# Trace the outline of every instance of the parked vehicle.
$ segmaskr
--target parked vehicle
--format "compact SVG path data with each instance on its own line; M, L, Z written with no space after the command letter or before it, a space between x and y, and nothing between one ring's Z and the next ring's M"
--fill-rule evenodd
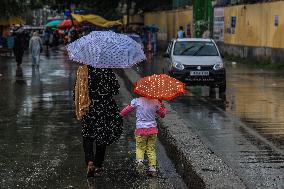
M212 39L188 38L181 39L176 39L172 40L169 44L166 52L164 56L168 58L168 62L169 64L168 69L169 75L185 83L190 86L200 85L203 86L208 86L212 88L218 87L220 93L224 93L226 90L226 72L222 58L217 46Z

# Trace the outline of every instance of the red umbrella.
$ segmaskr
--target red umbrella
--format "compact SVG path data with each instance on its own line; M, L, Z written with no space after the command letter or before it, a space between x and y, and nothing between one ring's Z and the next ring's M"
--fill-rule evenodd
M163 100L171 100L176 97L180 95L185 93L185 84L176 79L164 74L156 75L155 73L154 75L145 77L139 80L134 84L135 88L134 87L134 92L142 96L149 98Z
M64 20L59 26L58 24L58 28L63 30L66 29L70 29L72 26L72 22L69 18L69 20ZM75 20L73 20L74 25L77 26L78 24L79 23Z

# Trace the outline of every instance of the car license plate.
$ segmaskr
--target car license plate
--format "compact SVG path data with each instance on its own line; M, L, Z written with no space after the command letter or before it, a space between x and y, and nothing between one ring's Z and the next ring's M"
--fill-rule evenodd
M190 75L193 76L208 76L209 75L209 71L190 71Z

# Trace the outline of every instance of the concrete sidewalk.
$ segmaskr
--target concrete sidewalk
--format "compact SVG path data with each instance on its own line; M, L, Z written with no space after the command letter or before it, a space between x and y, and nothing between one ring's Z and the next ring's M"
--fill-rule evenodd
M165 103L168 111L166 118L159 120L159 138L164 145L168 153L167 153L175 163L176 169L190 188L222 188L227 189L229 188L242 189L246 187L240 178L235 174L233 170L229 167L218 157L206 147L195 133L189 129L186 125L191 123L186 122L172 109L168 103ZM124 78L129 90L133 91L132 87L134 82L138 80L141 76L133 69L127 69L119 71L118 73L123 78Z

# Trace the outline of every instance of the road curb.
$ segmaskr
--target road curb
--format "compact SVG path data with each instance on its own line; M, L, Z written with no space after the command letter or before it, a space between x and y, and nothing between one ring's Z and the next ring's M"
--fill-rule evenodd
M173 160L178 172L183 178L188 187L193 188L232 189L241 189L246 188L245 184L241 180L228 165L227 165L207 147L193 131L187 125L191 123L184 122L180 116L171 107L166 101L165 105L167 109L167 113L166 118L158 120L159 124L159 138L163 144L170 158ZM139 79L140 77L136 71L132 69L125 69L117 72L124 80L128 89L133 91L133 83Z

